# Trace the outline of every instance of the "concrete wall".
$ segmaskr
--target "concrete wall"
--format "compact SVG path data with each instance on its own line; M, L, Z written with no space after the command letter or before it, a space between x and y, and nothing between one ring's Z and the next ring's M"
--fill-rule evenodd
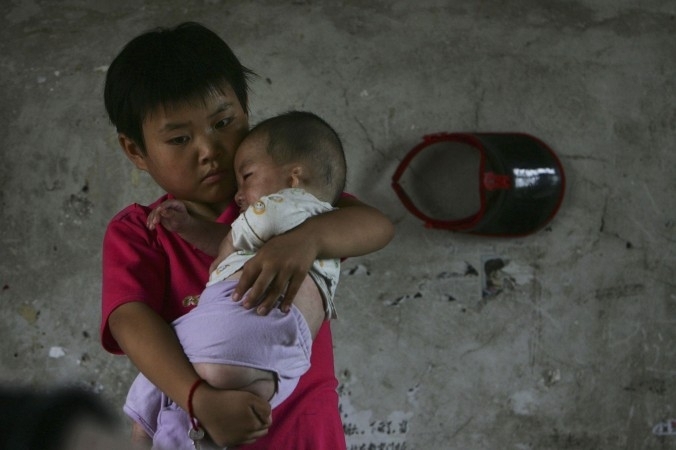
M387 213L397 225L395 242L379 253L346 261L337 300L340 317L334 324L335 356L348 449L676 449L676 436L657 437L651 429L660 422L675 418L676 317L675 262L676 188L676 4L672 1L583 0L458 1L147 1L4 1L0 32L0 268L0 382L45 385L78 382L92 387L118 408L135 371L126 358L107 355L98 344L101 240L108 220L127 203L152 201L159 193L148 177L132 168L119 150L101 101L106 67L128 39L151 27L195 19L216 30L260 77L253 85L252 122L292 108L312 110L333 123L345 140L350 170L348 190ZM547 228L524 238L491 238L427 229L400 204L389 184L397 163L425 134L444 131L523 131L540 137L559 154L569 183L562 209ZM500 257L507 264L498 275L504 289L493 297L482 297L483 260Z

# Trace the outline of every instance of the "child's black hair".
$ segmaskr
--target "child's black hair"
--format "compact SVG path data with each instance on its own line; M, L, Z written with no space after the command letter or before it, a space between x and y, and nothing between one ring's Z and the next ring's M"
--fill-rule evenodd
M310 112L300 111L292 111L269 118L259 123L251 130L250 134L265 133L267 140L267 152L277 164L284 164L292 162L306 162L317 184L316 189L320 199L333 204L339 198L345 187L346 173L346 162L342 143L337 133L328 123L318 116Z
M143 120L159 106L166 107L186 102L202 101L210 95L221 90L228 84L233 89L244 111L248 112L248 80L254 73L241 64L231 49L216 33L197 23L187 22L172 28L158 28L145 33L131 40L112 62L107 72L104 94L105 106L111 121L119 133L126 135L145 151L145 144L143 136Z

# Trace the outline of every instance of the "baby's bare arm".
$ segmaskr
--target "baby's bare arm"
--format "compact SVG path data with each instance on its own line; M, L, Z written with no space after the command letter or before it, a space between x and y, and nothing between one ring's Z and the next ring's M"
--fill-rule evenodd
M135 422L132 422L131 431L131 440L134 445L138 446L138 450L147 449L151 449L152 445L152 438L148 435L143 427L139 424Z
M225 258L229 255L235 251L233 242L232 233L228 232L226 236L221 240L216 257L210 266L209 273L212 273Z

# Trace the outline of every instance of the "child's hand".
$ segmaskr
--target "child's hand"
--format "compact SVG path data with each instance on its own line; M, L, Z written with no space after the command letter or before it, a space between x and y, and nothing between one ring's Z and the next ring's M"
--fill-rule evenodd
M178 200L167 200L150 212L147 221L147 227L151 230L155 229L158 224L160 224L169 231L181 233L187 229L193 219L186 207L184 203Z
M292 231L272 238L264 244L256 254L244 265L240 279L233 295L233 300L239 300L246 292L246 296L243 306L247 308L257 307L258 314L266 316L280 298L280 309L284 312L288 312L297 293L318 254L313 240L305 233Z

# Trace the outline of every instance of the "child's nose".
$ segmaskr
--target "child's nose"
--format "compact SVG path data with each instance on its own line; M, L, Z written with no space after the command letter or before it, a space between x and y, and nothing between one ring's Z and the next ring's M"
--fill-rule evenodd
M203 138L198 140L197 142L200 160L204 162L205 161L210 161L219 157L223 152L222 144L213 136L206 136Z

